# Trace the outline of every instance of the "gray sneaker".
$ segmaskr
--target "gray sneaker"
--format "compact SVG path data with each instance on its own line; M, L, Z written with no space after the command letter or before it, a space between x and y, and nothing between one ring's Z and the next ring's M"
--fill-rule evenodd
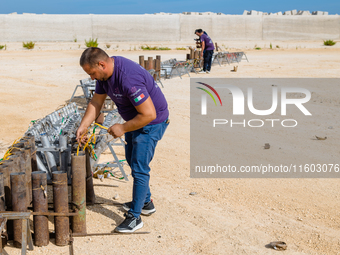
M131 213L125 213L124 216L126 217L125 219L120 225L116 227L114 231L116 232L123 233L130 233L134 232L139 229L143 227L143 223L140 216L138 218L134 217Z
M154 213L155 211L156 213L156 210L153 203L153 200L150 200L150 202L144 204L144 206L143 206L141 214L147 216L148 216ZM132 202L128 202L123 204L123 209L128 212L130 210Z
M202 70L197 73L201 74L206 73L206 71Z

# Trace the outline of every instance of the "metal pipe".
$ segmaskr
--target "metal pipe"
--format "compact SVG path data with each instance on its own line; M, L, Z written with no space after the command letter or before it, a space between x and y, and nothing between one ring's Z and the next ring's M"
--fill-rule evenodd
M5 197L6 209L8 211L12 210L12 198L11 189L10 174L15 172L19 172L19 167L20 161L19 156L15 155L10 155L8 160L3 161L3 163L0 167L0 172L4 174L3 178L4 180ZM13 221L8 221L7 224L7 234L12 236L13 232Z
M24 149L20 148L13 148L11 154L13 155L17 155L19 158L19 171L21 172L25 172L26 170L26 164L25 157L24 153L25 155Z
M95 202L95 196L93 184L93 178L91 164L90 155L88 151L86 149L86 204L89 205L93 205Z
M26 181L26 176L24 172L21 172L17 173L11 173L10 176L11 183L12 205L12 210L18 212L26 212L27 210L27 201L26 194L27 186L25 185ZM13 220L14 232L14 246L20 248L22 243L22 220Z
M0 211L5 211L6 205L5 201L5 197L4 180L4 175L5 175L4 173L0 173Z
M154 69L153 66L153 57L148 57L148 69L146 70Z
M31 134L25 134L25 136L20 139L20 142L24 140L28 141L30 146L34 146L35 144L35 137Z
M12 172L14 161L12 160L7 160L2 164L0 166L0 173L2 173L3 179L3 180L5 199L7 210L11 208L12 206L11 190L10 179L10 173Z
M7 233L5 234L1 234L0 243L0 254L2 255L3 249L2 251L3 245L4 247L7 243L8 238ZM0 223L0 230L1 228L3 232L4 231L6 227L7 219L8 218L1 218L0 221L1 225ZM4 245L3 243L4 241Z
M38 171L43 171L47 173L48 174L48 178L46 179L50 180L52 179L52 175L51 174L47 169L43 163L38 155L36 155L37 163Z
M59 138L60 157L60 171L67 172L68 168L69 161L68 158L67 141L67 136L63 135L60 135Z
M4 182L4 174L2 173L0 173L0 211L5 211L6 209L5 195ZM0 254L2 254L2 238L1 233L3 232L7 232L6 224L6 220L5 222L1 221L1 225L0 228L2 228L2 230L0 234ZM4 220L6 219L1 219ZM1 164L0 166L1 168Z
M36 154L35 138L36 137L30 134L26 134L21 140L27 140L29 143L30 148L31 146L31 162L32 172L37 171L38 171L37 165Z
M25 140L23 140L13 145L13 147L20 148L26 148L24 147L29 146L29 142Z
M72 218L72 233L86 233L86 205L85 184L86 162L86 156L84 152L80 152L78 156L76 154L72 154L71 158L72 170L72 202L76 205L74 206L79 208L79 215Z
M4 161L4 163L11 161L12 161L11 167L13 167L9 170L11 170L10 173L13 172L20 172L20 157L17 155L13 155L15 154L8 156L8 160Z
M40 171L36 171L32 173L33 202L33 208L34 212L40 212L44 213L48 212L47 186L47 176L46 172ZM33 215L34 231L34 244L39 247L43 246L47 246L49 243L48 216L43 216Z
M26 168L26 182L28 198L28 206L31 204L32 200L32 173L31 156L31 146L27 146L25 149Z
M158 72L158 75L160 79L161 64L161 57L160 55L156 55L156 62L155 71Z
M144 62L144 55L140 55L142 56L139 56L139 64L143 67L145 67Z
M47 163L50 171L53 172L58 170L57 167L56 162L54 156L51 152L46 151L44 152L46 159ZM48 139L48 136L44 135L42 135L41 138L41 142L44 148L48 148L51 147L50 143Z
M28 205L26 206L29 206L32 200L32 190L31 175L32 171L31 162L31 148L28 141L24 140L24 142L19 143L15 144L12 152L17 153L17 149L18 150L23 154L19 154L21 155L21 172L25 172L26 176L26 181L25 185L27 190L26 193L28 195L27 200Z
M157 79L157 73L156 69L157 63L157 59L154 59L153 62L153 66L154 72L153 77L156 82Z
M52 173L53 179L53 192L54 208L55 212L60 213L68 213L68 192L67 177L67 173L65 173L60 171L56 171ZM65 216L59 216L54 218L55 228L55 234L56 238L55 239L56 245L60 246L64 246L68 245L69 237L69 217Z

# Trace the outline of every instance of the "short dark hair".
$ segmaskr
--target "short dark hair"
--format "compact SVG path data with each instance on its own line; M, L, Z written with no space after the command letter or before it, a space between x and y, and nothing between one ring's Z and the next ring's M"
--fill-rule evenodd
M204 31L201 29L196 29L195 31L195 35L197 33L202 33Z
M95 47L88 47L82 54L80 60L80 65L83 66L87 64L91 67L92 67L99 63L99 61L106 61L109 57L106 52L99 48Z

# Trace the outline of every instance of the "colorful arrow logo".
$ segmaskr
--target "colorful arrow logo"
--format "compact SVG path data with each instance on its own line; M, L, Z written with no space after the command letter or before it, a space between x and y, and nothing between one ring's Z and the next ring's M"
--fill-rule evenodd
M222 107L222 102L220 97L216 90L211 86L207 84L200 82L196 82L198 83L205 86L210 89L210 90L214 92L214 93L217 97L218 98L221 105ZM216 100L215 99L212 93L206 89L199 87L197 87L197 88L202 90L206 92L206 93L210 95L210 96L213 100L216 106L217 106Z

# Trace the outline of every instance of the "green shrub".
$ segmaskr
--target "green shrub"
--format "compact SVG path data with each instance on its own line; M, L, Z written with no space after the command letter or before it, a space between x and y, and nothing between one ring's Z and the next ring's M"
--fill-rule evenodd
M27 43L23 42L23 47L29 49L33 49L35 45L35 43L31 41L29 42L25 42Z
M171 48L167 47L159 47L158 50L171 50Z
M6 44L4 45L0 45L0 50L5 49L5 51L7 47Z
M272 43L270 43L270 49L272 49Z
M95 39L90 38L89 41L86 41L85 39L85 43L86 47L98 47L98 42L97 41L98 39L97 38Z
M106 44L106 48L109 49L111 45L110 44Z
M337 43L332 40L326 40L325 42L324 40L324 45L327 46L332 46L336 44Z
M144 50L157 50L157 47L151 47L147 45L145 46L141 46L141 49Z
M152 47L145 45L147 46L141 46L141 49L144 50L172 50L170 48L166 47L160 47L154 46L156 47Z
M187 48L183 47L177 47L176 50L187 50Z
M257 50L261 50L261 48L259 47L254 48Z

